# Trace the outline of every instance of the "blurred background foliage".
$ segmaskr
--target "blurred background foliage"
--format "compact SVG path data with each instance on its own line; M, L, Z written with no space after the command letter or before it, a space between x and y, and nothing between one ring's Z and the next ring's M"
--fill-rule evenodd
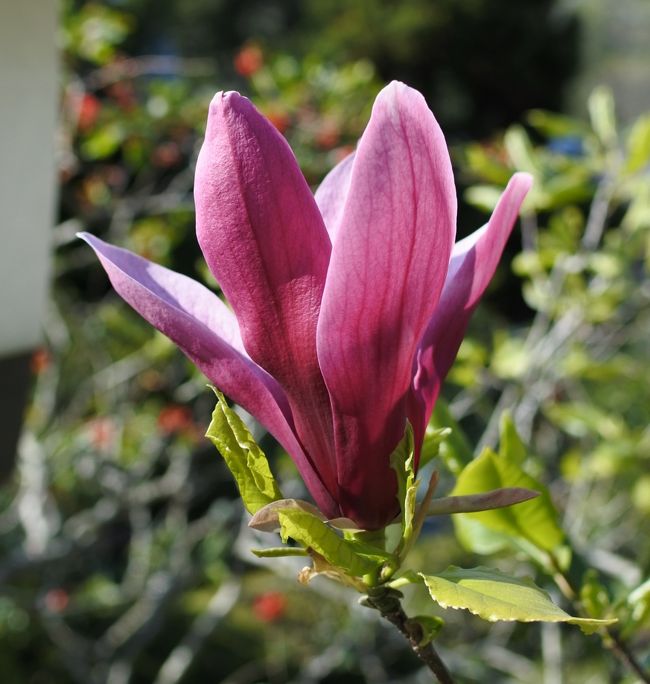
M620 123L609 90L598 89L572 114L566 104L576 78L584 69L583 32L590 16L551 0L387 1L126 0L102 3L67 0L61 16L63 68L59 146L60 208L54 235L55 273L44 346L33 358L34 386L15 477L0 489L0 664L4 681L21 683L328 682L427 682L399 637L337 587L316 580L308 589L295 583L298 564L257 560L248 550L256 544L224 464L203 437L214 401L203 379L177 351L114 297L92 253L73 238L76 230L86 230L212 285L193 235L192 177L209 101L216 89L236 88L245 92L289 140L310 183L315 186L329 169L351 151L366 122L374 96L386 80L399 77L422 90L448 135L458 179L462 235L481 224L513 170L532 172L536 183L495 284L473 321L433 422L456 430L439 463L442 494L452 489L458 464L469 457L468 445L496 445L501 412L508 408L527 446L526 470L549 487L568 540L563 569L581 595L581 610L619 616L622 634L647 664L650 639L650 527L650 383L650 115L629 112ZM596 636L587 638L571 627L480 623L467 614L447 610L438 648L461 682L588 683L633 682ZM549 567L521 547L503 545L485 557L480 532L457 540L451 520L432 522L414 553L422 567L489 564L515 574L530 574L562 603ZM258 429L286 495L305 495L289 459Z

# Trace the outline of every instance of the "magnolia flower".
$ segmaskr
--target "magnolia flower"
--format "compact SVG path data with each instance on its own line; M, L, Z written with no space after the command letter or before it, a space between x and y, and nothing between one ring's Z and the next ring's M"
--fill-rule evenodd
M532 179L523 173L514 175L487 224L455 245L456 192L445 138L422 95L396 81L380 92L356 151L333 169L313 196L284 137L245 98L236 93L218 93L211 103L205 139L197 164L195 186L197 236L201 249L231 308L202 284L86 234L81 235L95 250L116 291L149 322L172 339L217 387L258 419L291 456L319 508L328 518L347 517L366 530L383 527L397 515L396 478L388 459L404 435L408 419L413 427L417 457L440 386L456 355L473 309L490 281Z

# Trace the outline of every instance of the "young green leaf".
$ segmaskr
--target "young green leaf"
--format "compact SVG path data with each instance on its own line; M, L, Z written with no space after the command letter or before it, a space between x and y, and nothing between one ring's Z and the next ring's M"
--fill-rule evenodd
M471 462L473 454L472 447L449 409L448 405L442 398L438 398L435 405L431 420L426 432L420 464L420 468L427 462L425 458L427 441L432 432L436 441L436 451L440 456L442 461L453 474L457 476L465 465ZM444 435L444 441L437 440L437 433L446 428L452 431Z
M212 388L218 398L206 436L218 449L234 477L246 509L251 513L255 513L261 508L275 500L281 499L282 495L273 477L266 457L241 419L229 406L220 392Z
M624 170L630 173L635 173L643 169L650 161L650 114L645 114L634 123L627 137L627 162Z
M282 539L286 542L290 537L307 549L314 551L331 565L340 568L352 576L361 577L376 570L384 559L375 560L362 556L355 552L353 545L341 537L324 522L309 512L296 508L278 510Z
M599 86L593 90L588 99L587 104L591 122L594 131L601 142L606 147L613 147L616 141L616 120L614 99L611 90L605 86Z
M419 467L422 468L431 461L439 456L446 440L450 438L453 430L449 427L436 427L430 422L426 429L423 442L421 449Z
M433 600L444 608L465 609L488 621L510 621L531 622L535 621L554 622L564 622L577 625L586 633L591 633L600 628L615 623L615 619L601 620L573 617L554 604L548 594L534 584L532 580L512 578L498 571L483 567L465 569L452 566L439 575L421 575Z
M413 431L411 425L407 422L407 427L403 438L390 456L390 465L395 471L397 476L398 492L397 496L400 504L402 516L402 539L400 543L400 548L407 545L413 533L413 523L416 505L417 483L415 479L414 452Z
M514 541L513 537L501 532L492 529L483 524L472 515L458 514L452 518L457 539L464 548L474 553L482 555L490 555L511 547Z
M593 569L588 569L583 578L580 590L580 598L581 604L587 615L594 617L601 617L609 611L611 603L608 595L607 588L600 582L597 571Z
M640 625L646 622L650 617L650 579L648 579L630 593L627 599L627 603L631 609L631 618L632 624Z
M493 211L497 203L502 192L501 186L497 186L484 184L477 184L470 187L464 192L463 199L469 204L485 212L489 212Z
M526 171L536 176L540 177L540 163L537 157L531 141L525 129L521 125L515 124L508 128L504 136L504 144L509 157L517 169L521 171Z
M444 625L444 620L436 616L428 615L420 615L409 618L409 622L418 624L422 631L422 638L420 639L419 646L421 647L425 646L435 639Z
M527 453L526 448L517 431L511 415L508 411L504 411L501 417L500 424L500 452L507 460L521 465L525 461Z

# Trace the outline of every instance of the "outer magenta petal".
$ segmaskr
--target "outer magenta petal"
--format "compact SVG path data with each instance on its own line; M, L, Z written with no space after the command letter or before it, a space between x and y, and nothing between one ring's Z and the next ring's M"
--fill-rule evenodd
M343 210L350 183L355 152L346 157L333 168L326 176L316 191L315 198L333 244L343 215Z
M291 407L299 439L320 473L332 495L336 496L336 483L331 410L328 393L321 375L316 352L316 328L331 248L330 241L313 196L286 141L247 99L235 93L218 93L211 103L205 139L196 168L195 195L198 239L208 264L233 308L239 323L245 347L252 359L271 374L284 388Z
M411 380L414 355L444 284L455 233L456 197L451 165L443 134L421 95L401 83L392 83L378 95L369 124L359 143L351 168L348 189L333 247L318 327L318 353L322 372L331 395L334 413L337 466L342 514L369 528L383 526L396 512L395 477L387 458L404 433L406 414L406 397Z
M487 224L456 244L454 248L448 274L440 302L427 327L418 351L415 374L409 412L417 436L423 434L442 384L456 356L472 314L493 276L518 215L522 203L532 184L532 177L524 173L518 173L513 176L501 197Z
M339 516L339 510L304 453L294 434L292 416L283 390L271 376L249 359L244 350L235 317L220 299L208 289L194 280L148 261L126 250L112 246L86 232L78 235L93 248L105 269L114 288L120 296L150 323L174 341L202 372L226 394L257 418L276 438L293 458L301 474L318 504L326 515Z

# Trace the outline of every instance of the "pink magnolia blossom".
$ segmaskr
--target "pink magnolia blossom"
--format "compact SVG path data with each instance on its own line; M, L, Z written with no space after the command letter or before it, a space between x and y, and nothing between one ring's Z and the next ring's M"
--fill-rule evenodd
M413 426L417 454L441 384L456 355L470 317L493 274L532 180L526 174L514 174L487 224L455 245L456 195L450 159L443 134L420 93L396 81L380 92L356 151L333 169L313 196L286 141L247 99L235 93L218 93L211 103L205 140L197 163L195 189L197 234L202 251L232 310L203 285L85 233L81 236L94 248L117 292L148 321L174 341L217 387L257 418L290 454L314 499L326 517L351 517L361 528L376 529L389 523L398 511L395 476L388 458L403 436L408 419Z

